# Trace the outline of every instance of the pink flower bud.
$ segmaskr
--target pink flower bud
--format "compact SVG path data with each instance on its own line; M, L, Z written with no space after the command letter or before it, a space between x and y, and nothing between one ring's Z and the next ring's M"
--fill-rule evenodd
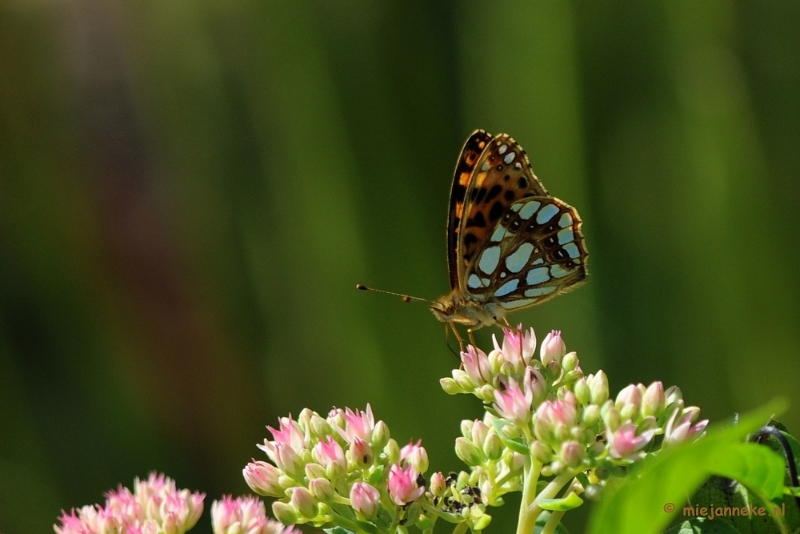
M644 452L639 452L643 447L648 444L653 437L655 432L653 429L645 431L641 435L637 435L637 427L628 421L618 428L616 432L612 432L609 428L607 431L607 437L610 456L615 459L623 460L627 462L631 462L644 457Z
M312 451L312 455L322 466L327 467L332 464L337 464L342 471L346 469L347 464L343 449L339 443L334 440L332 436L327 436L326 440L318 442L314 447Z
M531 412L532 396L530 391L526 394L522 392L514 378L510 378L504 390L498 388L495 391L495 408L502 417L514 423L523 425L529 423Z
M418 473L424 473L428 468L429 464L426 450L421 445L421 439L415 444L412 440L409 444L402 448L400 452L400 459L416 469Z
M522 331L522 327L520 324L516 330L503 329L504 335L502 350L499 346L495 337L493 335L493 340L495 349L501 351L504 358L512 366L515 371L520 372L523 368L529 364L536 347L536 339L535 334L532 328L525 332Z
M566 353L566 347L561 337L561 331L552 330L545 338L541 346L540 353L540 358L544 366L546 366L552 361L556 362L560 365L563 357Z
M491 368L486 354L481 350L469 345L466 352L461 352L461 358L464 369L471 381L476 387L487 383L491 380L492 376Z
M562 443L560 451L560 456L566 466L574 468L580 465L586 457L586 452L584 447L576 441L571 440Z
M375 424L371 407L368 403L366 411L362 412L358 410L353 411L348 408L345 411L344 415L346 423L344 429L341 433L346 440L351 444L356 437L368 443L370 443Z
M424 486L418 486L418 474L412 465L404 468L395 463L390 469L388 477L388 488L389 494L393 502L399 506L403 506L418 499L424 492Z
M546 398L547 392L547 384L545 379L539 370L529 366L525 369L524 384L526 398L530 397L532 406L537 406Z
M303 464L297 453L289 446L282 443L275 444L276 466L292 477L302 476L303 472Z
M279 470L269 463L262 461L254 461L246 465L243 471L243 475L248 485L255 492L261 495L272 497L279 497L283 496L283 490L278 481L281 474Z
M358 482L351 487L350 496L351 506L364 517L368 519L375 517L380 503L380 496L379 491L368 483Z
M638 385L630 384L619 393L616 400L615 405L623 420L635 419L639 414L641 409L642 395L642 389L640 389Z

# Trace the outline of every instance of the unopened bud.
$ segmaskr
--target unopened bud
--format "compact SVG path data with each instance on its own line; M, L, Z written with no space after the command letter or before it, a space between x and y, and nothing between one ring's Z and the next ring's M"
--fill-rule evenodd
M306 519L311 519L317 515L316 506L316 502L313 496L309 490L302 486L300 487L295 487L291 497L291 505Z
M272 502L272 509L274 517L281 523L285 525L292 525L296 523L298 518L296 510L290 504L279 501Z
M456 440L455 448L457 456L469 466L476 466L480 464L482 460L481 451L469 440L459 436Z

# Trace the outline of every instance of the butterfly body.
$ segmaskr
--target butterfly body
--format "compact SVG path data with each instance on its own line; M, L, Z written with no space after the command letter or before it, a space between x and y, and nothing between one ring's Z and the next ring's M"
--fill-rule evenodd
M524 150L506 134L495 136L478 129L467 140L459 158L451 191L447 232L448 258L451 292L433 303L429 308L441 322L466 324L474 329L505 321L506 312L543 302L585 280L587 253L581 229L581 219L575 209L550 195L533 172Z

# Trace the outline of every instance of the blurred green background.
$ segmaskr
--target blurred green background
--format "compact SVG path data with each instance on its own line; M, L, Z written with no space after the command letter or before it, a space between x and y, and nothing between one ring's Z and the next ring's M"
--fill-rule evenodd
M536 328L540 338L557 327L588 373L605 368L614 393L630 382L679 384L687 400L715 422L784 394L795 407L783 420L800 433L800 221L800 3L776 1L563 2L277 1L60 2L5 0L0 5L0 532L48 532L61 509L102 501L102 492L157 469L211 498L248 492L240 473L279 416L310 407L325 414L333 406L372 407L400 443L422 438L435 470L460 469L452 447L461 419L480 415L476 399L446 396L437 384L457 363L445 344L444 329L423 306L353 289L357 282L433 299L447 292L444 228L450 183L458 152L472 129L511 133L527 150L535 171L553 194L580 209L590 255L590 281L578 290L511 317ZM509 507L496 511L492 532L508 531L517 512ZM566 515L574 533L582 530L580 513ZM195 532L211 532L207 511Z

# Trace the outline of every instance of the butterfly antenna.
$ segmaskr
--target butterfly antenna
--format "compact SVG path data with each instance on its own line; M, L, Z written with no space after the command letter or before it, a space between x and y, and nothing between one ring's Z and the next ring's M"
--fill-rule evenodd
M357 284L356 287L358 290L367 291L371 291L390 295L400 297L403 302L409 302L413 301L424 302L432 304L433 302L427 299L407 295L389 291L377 289L366 286L362 284Z

